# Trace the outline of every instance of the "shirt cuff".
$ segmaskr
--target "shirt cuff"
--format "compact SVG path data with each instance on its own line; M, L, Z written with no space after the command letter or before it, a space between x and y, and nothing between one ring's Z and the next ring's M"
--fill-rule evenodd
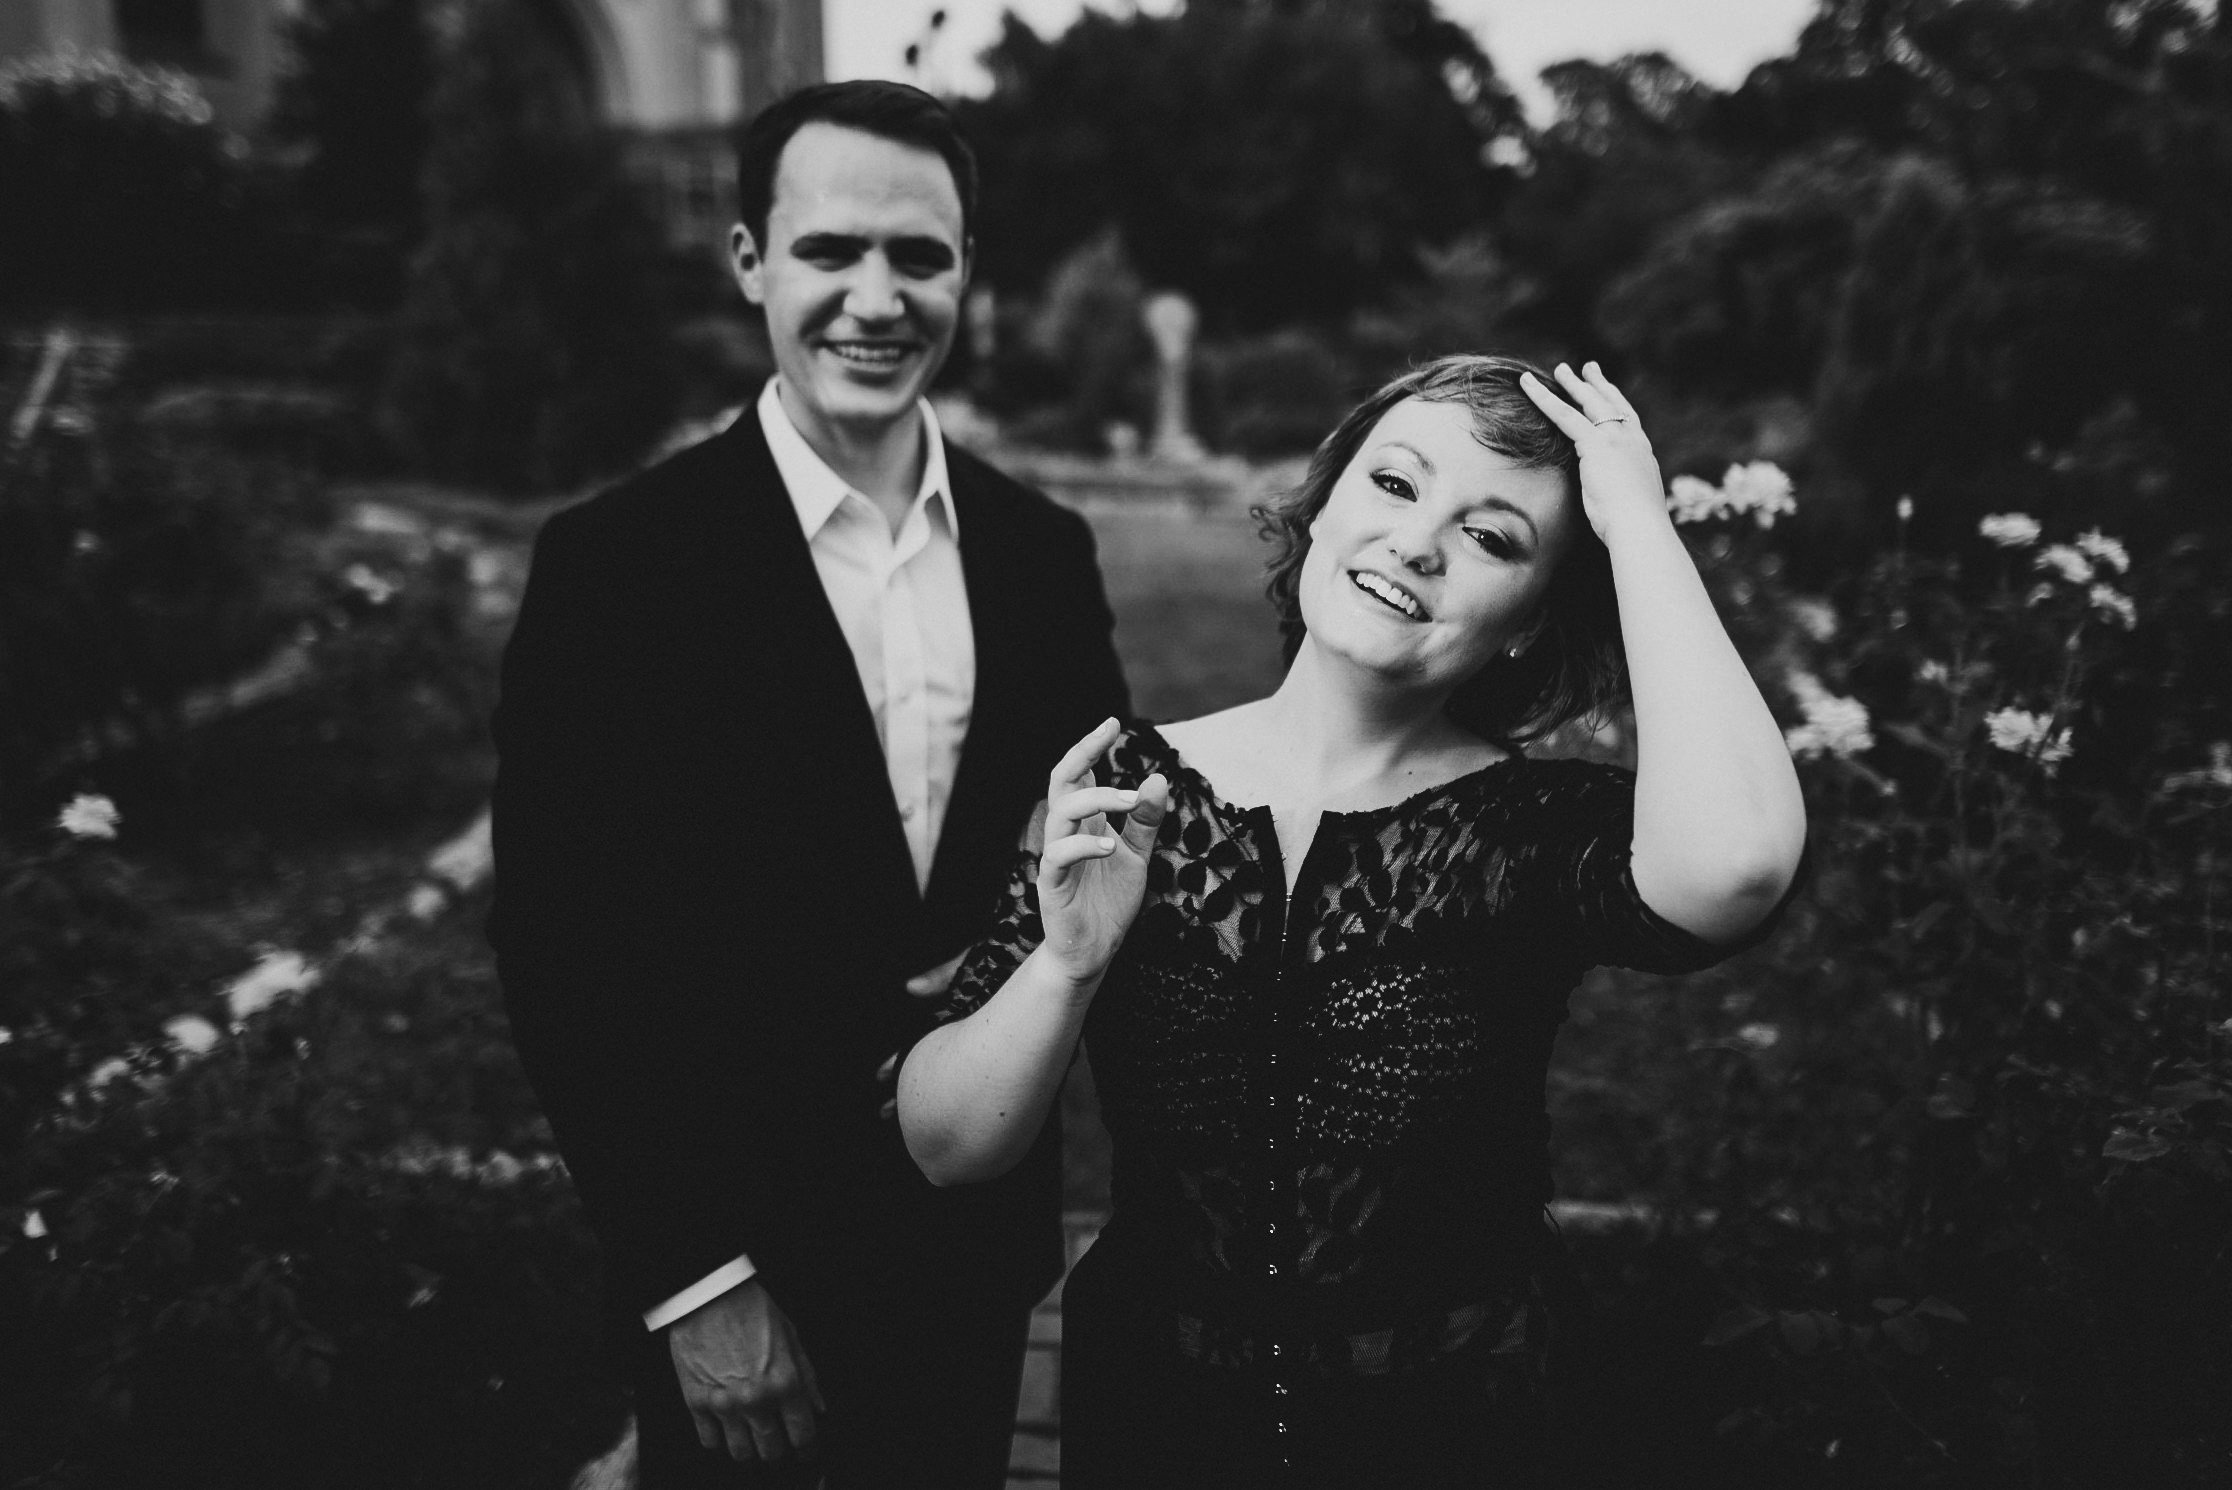
M642 1317L647 1330L655 1331L670 1325L734 1287L756 1275L756 1268L747 1255L740 1256L694 1284L644 1312Z

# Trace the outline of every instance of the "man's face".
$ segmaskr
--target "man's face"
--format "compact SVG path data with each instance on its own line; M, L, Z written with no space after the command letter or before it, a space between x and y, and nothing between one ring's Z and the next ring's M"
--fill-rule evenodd
M779 157L764 246L740 225L730 235L735 271L746 299L764 308L774 356L790 396L785 405L803 431L871 437L906 417L942 363L954 339L970 263L959 195L949 168L937 153L846 127L816 121L799 128Z

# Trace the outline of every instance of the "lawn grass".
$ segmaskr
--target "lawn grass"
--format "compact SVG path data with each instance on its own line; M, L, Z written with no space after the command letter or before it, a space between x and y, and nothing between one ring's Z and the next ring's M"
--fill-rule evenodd
M1135 715L1158 722L1189 718L1259 697L1274 689L1283 671L1275 619L1262 590L1262 569L1268 550L1244 511L1235 505L1204 507L1150 501L1128 506L1099 501L1085 507L1099 544L1101 565L1117 623L1116 644L1132 690Z

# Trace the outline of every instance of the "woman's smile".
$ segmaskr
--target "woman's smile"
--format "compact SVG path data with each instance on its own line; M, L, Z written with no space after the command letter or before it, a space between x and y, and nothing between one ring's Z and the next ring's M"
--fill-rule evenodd
M1432 619L1424 604L1413 592L1380 574L1369 570L1355 570L1350 573L1351 582L1362 592L1409 620L1422 622Z

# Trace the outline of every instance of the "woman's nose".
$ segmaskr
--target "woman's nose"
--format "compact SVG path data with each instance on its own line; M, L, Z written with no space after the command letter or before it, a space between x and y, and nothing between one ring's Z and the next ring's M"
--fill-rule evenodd
M1435 527L1420 516L1394 526L1388 534L1388 545L1395 558L1405 567L1422 574L1437 574L1442 568L1442 556Z

